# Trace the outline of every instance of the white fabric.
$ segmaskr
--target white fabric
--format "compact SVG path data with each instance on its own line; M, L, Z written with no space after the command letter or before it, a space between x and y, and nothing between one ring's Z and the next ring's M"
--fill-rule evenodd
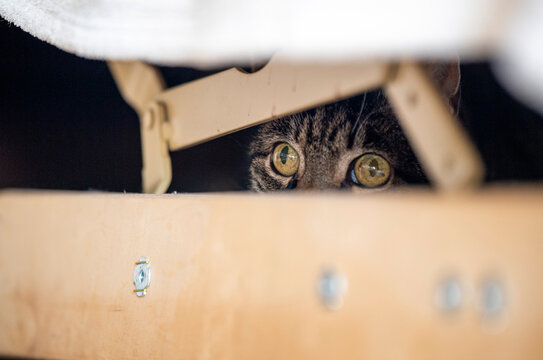
M458 54L464 59L499 56L502 61L498 71L510 89L542 111L543 75L543 2L538 0L226 0L0 0L0 15L35 36L67 51L85 57L99 59L138 59L163 64L179 64L197 66L218 65L258 58L265 58L279 50L282 56L297 60L329 60L368 57L454 57Z
M523 4L516 15L504 37L496 53L497 58L495 69L505 87L520 100L530 105L543 114L543 1L533 0Z
M479 56L482 45L492 41L495 36L496 13L501 14L511 0L264 0L0 0L0 14L28 32L67 51L86 57L104 59L140 59L158 63L213 64L255 57L265 57L279 48L284 56L301 59L329 59L365 56L402 56L409 55L441 57L450 56L458 50L462 55Z

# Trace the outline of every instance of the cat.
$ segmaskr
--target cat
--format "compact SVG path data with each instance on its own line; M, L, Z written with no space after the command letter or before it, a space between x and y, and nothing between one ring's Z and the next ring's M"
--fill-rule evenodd
M260 192L283 190L300 190L349 189L355 191L369 191L382 190L405 184L423 184L429 181L408 142L392 109L382 91L378 90L325 106L281 118L267 123L261 126L249 147L250 164L249 169L249 189ZM454 113L458 107L459 97L460 71L458 63L450 64L428 63L424 67Z

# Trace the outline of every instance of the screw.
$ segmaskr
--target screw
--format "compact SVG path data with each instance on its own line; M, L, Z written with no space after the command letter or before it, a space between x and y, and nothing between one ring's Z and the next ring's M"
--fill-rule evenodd
M453 312L457 310L461 307L462 303L462 289L458 280L454 277L450 277L443 280L438 286L435 296L435 303L438 308L446 312Z
M509 322L509 316L506 305L507 301L503 283L494 277L487 277L482 283L478 294L479 296L478 300L479 309L481 313L481 328L485 333L493 335L499 334L506 330Z
M142 270L139 275L139 283L143 283L143 281L145 278L145 272Z
M481 289L480 298L480 307L484 317L494 317L498 315L504 310L505 304L504 294L501 283L494 279L490 279L483 282Z
M151 271L149 263L149 259L146 257L140 257L138 262L136 264L134 271L133 279L135 287L134 291L138 297L142 297L146 295L150 284L151 276Z
M343 297L347 289L348 285L347 281L344 277L333 270L327 269L321 275L318 284L318 292L325 307L331 310L338 310L343 304Z

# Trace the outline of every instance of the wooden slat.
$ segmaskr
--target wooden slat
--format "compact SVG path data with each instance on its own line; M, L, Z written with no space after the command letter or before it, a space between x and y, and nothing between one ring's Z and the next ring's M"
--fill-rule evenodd
M109 61L108 65L120 92L127 103L137 112L140 119L140 127L143 165L142 174L142 186L145 193L164 193L168 188L172 179L171 163L166 140L164 134L163 123L165 119L163 106L153 101L155 97L165 89L165 83L159 71L156 67L137 61Z
M92 193L0 192L0 354L61 359L501 359L541 359L543 355L543 289L539 282L543 274L543 188L520 191L493 190L471 195L441 196L429 193L381 194L368 196L338 195L269 196L237 195L111 195ZM316 290L320 273L329 267L337 270L349 282L343 306L334 312L324 307ZM479 307L480 286L485 279L497 279L504 287L505 310L492 318L482 316ZM463 304L455 313L443 313L435 304L436 287L446 276L455 276L463 288ZM141 299L133 295L132 270L139 256L149 256L153 273L149 294Z
M450 108L439 93L421 66L413 63L406 62L400 64L396 76L386 84L385 88L387 96L392 105L405 132L407 137L426 173L433 183L443 190L457 190L473 188L481 183L484 176L484 166L477 150L455 116L450 113Z
M165 83L158 69L152 66L139 61L109 61L108 66L113 76L121 94L127 103L135 109L141 118L154 98L165 89Z
M211 76L170 89L160 94L156 99L168 105L168 121L171 125L172 133L168 140L170 149L175 150L189 146L276 118L310 108L324 103L336 101L381 86L389 76L388 65L381 62L305 63L287 62L276 56L263 68L256 73L246 74L234 68Z

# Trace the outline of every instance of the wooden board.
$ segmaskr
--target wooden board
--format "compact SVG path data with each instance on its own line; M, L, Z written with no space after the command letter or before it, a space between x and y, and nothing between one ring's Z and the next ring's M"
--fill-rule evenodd
M171 134L168 139L169 149L175 150L191 146L245 128L325 103L337 101L381 86L387 79L389 75L389 65L379 61L326 63L305 63L287 62L278 55L272 58L266 66L255 73L247 74L234 68L185 84L167 90L156 97L157 101L167 104L167 120L171 125Z
M0 354L57 359L452 359L543 359L543 290L540 280L543 275L543 188L511 191L497 189L474 194L438 195L422 192L354 196L350 194L291 195L285 194L262 196L245 194L203 195L139 195L2 191L0 197ZM333 269L349 283L340 308L334 311L325 308L316 287L324 270ZM449 313L436 306L436 292L441 282L450 277L457 279L463 294L459 308ZM481 314L481 284L490 279L502 285L504 307L491 317ZM149 256L153 273L148 295L139 299L133 292L133 266L140 256Z
M399 65L397 76L386 84L385 91L410 144L431 182L442 190L459 190L473 188L481 184L484 174L484 165L476 147L470 140L468 135L456 117L451 114L441 95L436 90L429 77L425 73L422 67L412 63L406 62Z

